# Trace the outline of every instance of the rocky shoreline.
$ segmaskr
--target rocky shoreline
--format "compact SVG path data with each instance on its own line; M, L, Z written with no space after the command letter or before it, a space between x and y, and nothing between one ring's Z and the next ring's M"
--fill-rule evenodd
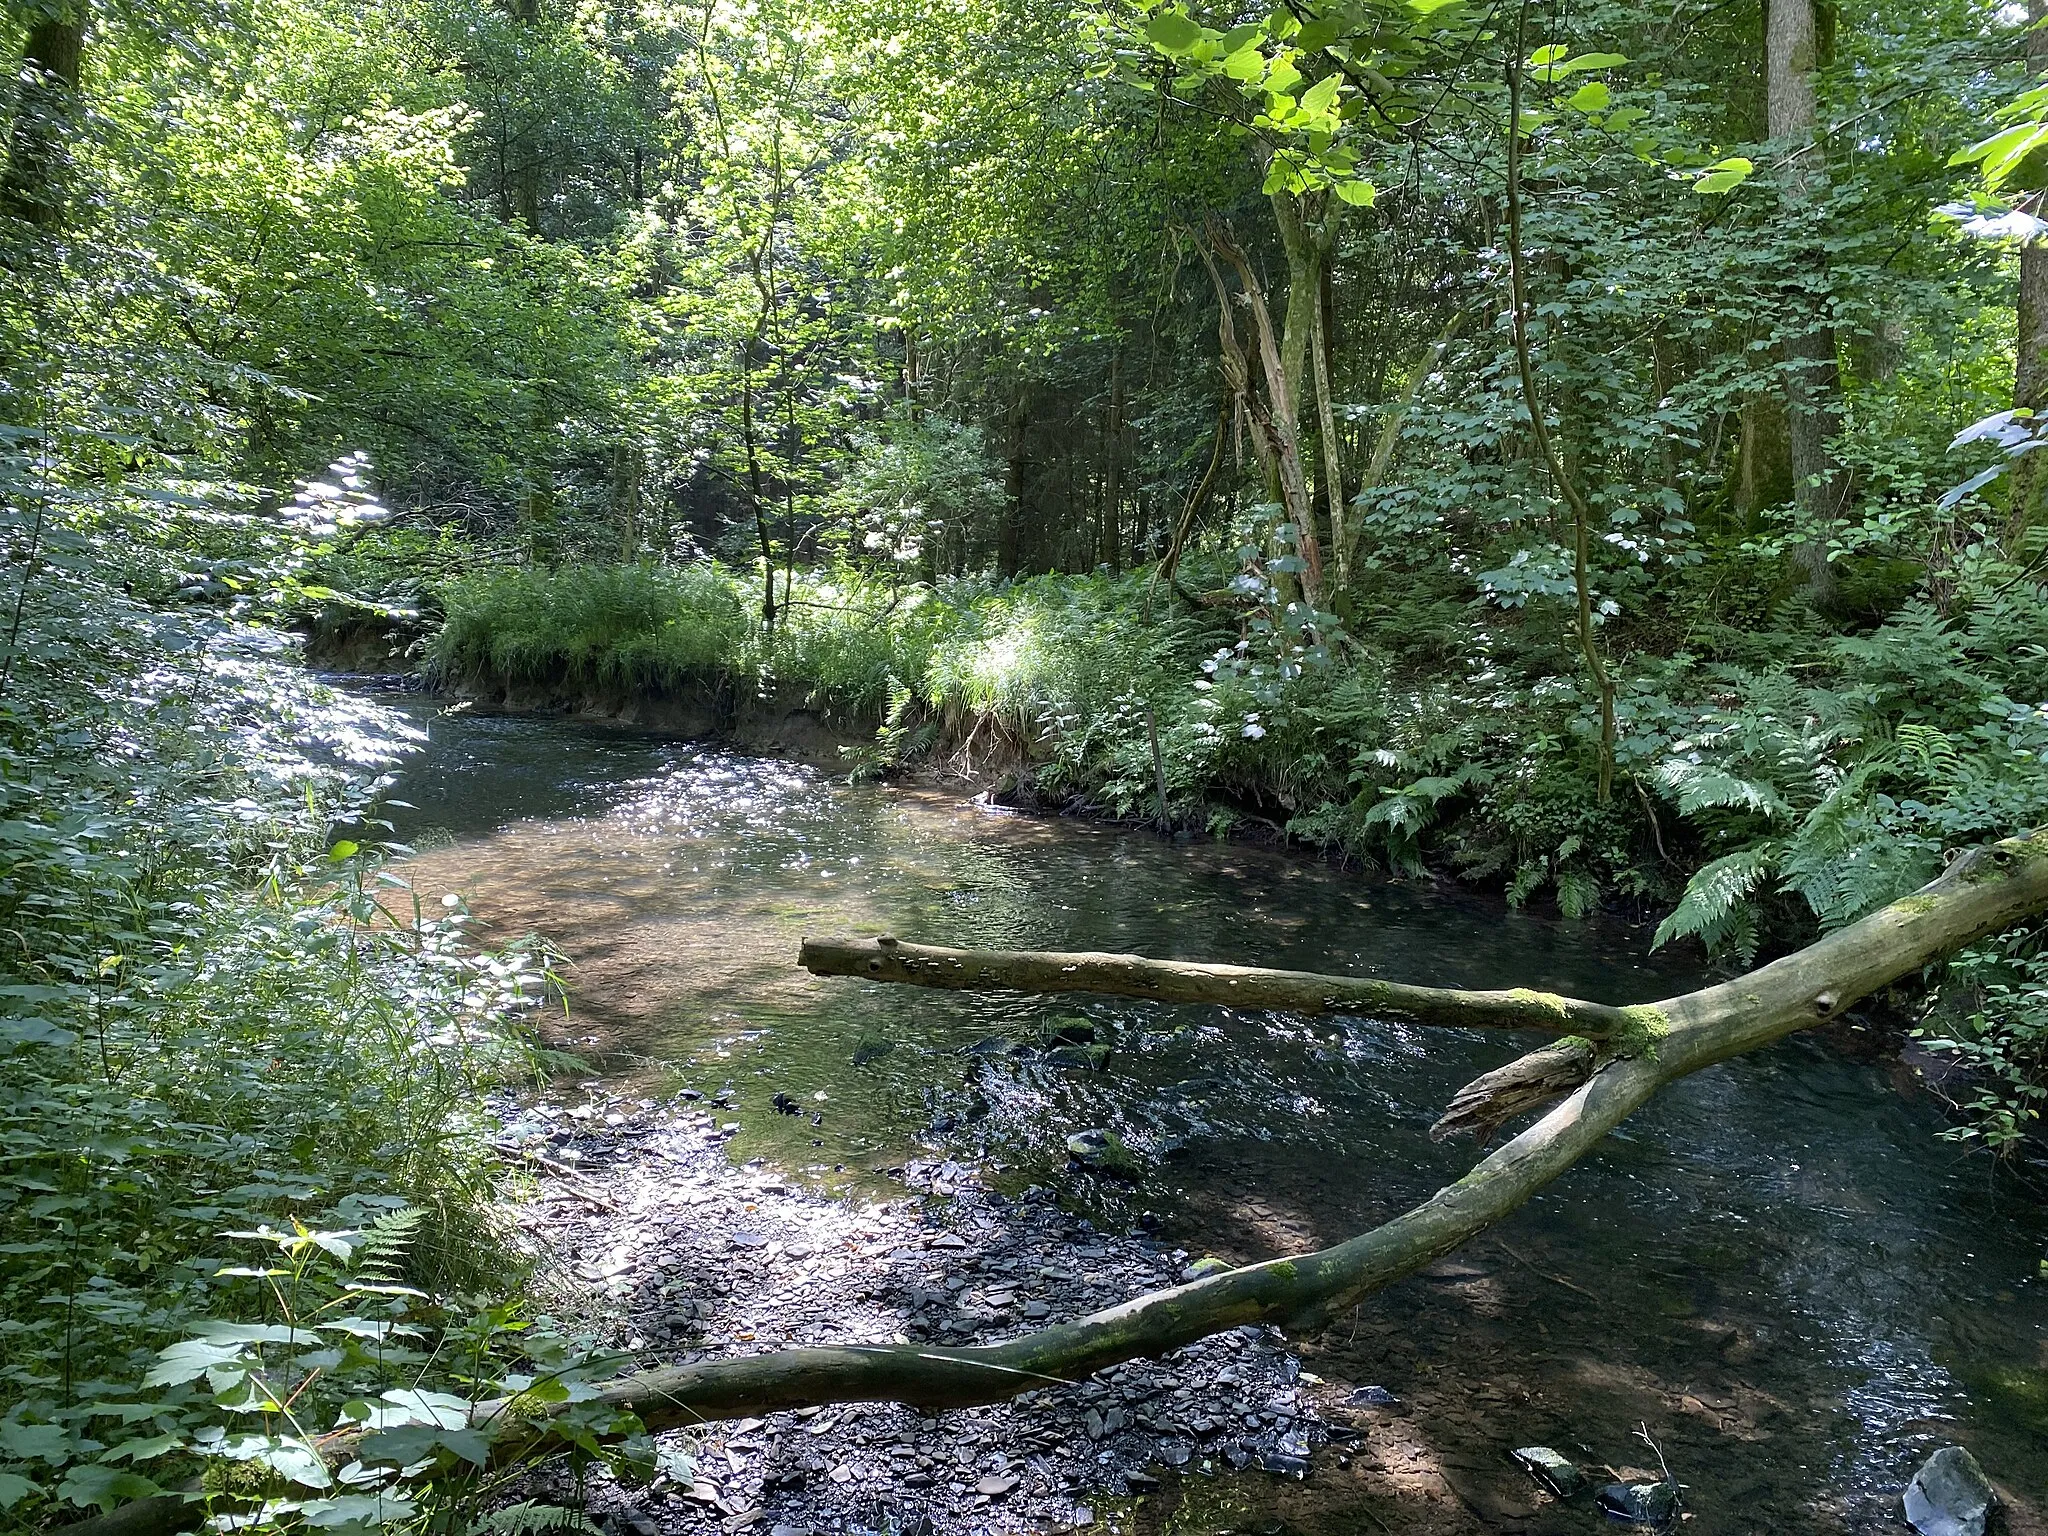
M723 1145L737 1127L720 1104L689 1095L667 1103L590 1101L529 1107L510 1120L502 1147L536 1161L538 1185L516 1220L556 1301L650 1364L837 1342L989 1343L1177 1282L1190 1257L1142 1234L1110 1235L1065 1212L1039 1187L1014 1200L982 1185L971 1170L935 1157L892 1170L904 1193L888 1200L820 1196L763 1165L733 1166ZM664 1472L646 1489L586 1483L582 1497L621 1536L818 1532L977 1533L1114 1528L1128 1507L1183 1474L1251 1469L1300 1478L1317 1448L1360 1438L1361 1424L1395 1406L1386 1392L1366 1388L1352 1402L1308 1371L1274 1328L1232 1329L1158 1361L1131 1362L1078 1384L1051 1384L1005 1404L929 1415L893 1404L850 1405L754 1418L663 1436Z

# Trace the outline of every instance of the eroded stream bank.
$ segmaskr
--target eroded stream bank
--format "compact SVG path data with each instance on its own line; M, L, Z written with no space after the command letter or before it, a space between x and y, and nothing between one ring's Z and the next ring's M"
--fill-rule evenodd
M1086 824L998 815L925 792L839 786L806 769L553 720L434 716L429 754L406 775L406 832L431 845L411 873L427 891L459 890L501 934L542 930L571 955L576 1014L566 1040L602 1061L606 1087L673 1116L644 1139L635 1114L589 1146L619 1188L581 1209L577 1253L626 1265L589 1283L653 1298L620 1318L661 1354L755 1348L807 1307L879 1336L989 1317L1000 1331L1114 1299L1060 1288L1037 1271L1088 1272L1045 1246L1103 1248L1120 1295L1178 1250L1246 1260L1319 1245L1383 1220L1469 1165L1470 1149L1432 1146L1424 1133L1454 1087L1513 1052L1476 1034L1129 1004L944 995L817 981L793 965L803 932L892 932L943 943L1118 949L1479 985L1524 984L1631 1002L1691 984L1684 965L1644 959L1645 935L1354 878L1242 846L1175 846ZM1398 1412L1324 1418L1362 1437L1315 1453L1304 1481L1289 1468L1204 1477L1155 1460L1141 1506L1097 1511L1145 1530L1458 1530L1564 1532L1598 1528L1590 1508L1543 1501L1504 1452L1546 1442L1595 1462L1642 1465L1639 1423L1664 1447L1703 1531L1895 1530L1898 1488L1932 1444L1967 1442L2011 1496L2014 1530L2037 1529L2048 1491L2048 1301L2036 1272L2048 1224L1941 1141L1934 1105L1897 1093L1880 1066L1797 1040L1682 1083L1500 1231L1298 1348L1335 1403L1370 1385L1401 1399ZM964 1433L871 1408L851 1418L911 1509L982 1509L976 1530L1070 1518L1093 1466L1103 1489L1123 1487L1125 1451L1106 1467L1078 1401L1044 1408L1064 1447L1040 1474L999 1435L986 1453L1026 1463L1016 1489L980 1492L1016 1469L944 1477L882 1446ZM1166 1410L1166 1430L1130 1429L1220 1468L1278 1449L1277 1419L1208 1435ZM1099 1185L1065 1167L1064 1137L1081 1126L1117 1129L1148 1165L1136 1186ZM843 1227L829 1264L750 1224L801 1207ZM930 1236L965 1213L996 1222L962 1240L1005 1272L931 1259ZM820 1522L867 1520L821 1452L813 1506ZM676 1525L749 1515L721 1492L724 1508L681 1497L642 1517ZM909 1169L946 1166L969 1200L907 1189ZM1052 1038L1059 1030L1109 1048L1105 1071ZM1093 1232L1059 1222L1033 1185L1094 1220ZM759 1473L792 1427L760 1425ZM693 1115L722 1095L713 1140ZM663 1203L682 1178L703 1205Z

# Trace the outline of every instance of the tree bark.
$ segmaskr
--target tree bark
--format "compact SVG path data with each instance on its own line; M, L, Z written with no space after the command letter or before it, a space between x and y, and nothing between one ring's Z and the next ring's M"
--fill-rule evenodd
M1520 182L1521 140L1520 122L1522 27L1518 19L1514 52L1508 64L1509 115L1506 160L1506 205L1510 259L1513 345L1531 434L1572 517L1576 636L1599 709L1597 792L1601 804L1611 801L1616 739L1615 690L1596 632L1590 582L1590 541L1593 512L1549 430L1536 382L1529 330L1529 305L1526 288Z
M1797 300L1806 313L1793 317L1794 332L1780 346L1795 504L1805 516L1811 535L1794 553L1806 577L1809 598L1820 607L1831 601L1837 584L1827 551L1848 487L1830 452L1829 441L1840 429L1840 384L1835 331L1826 313L1828 279L1825 255L1816 250L1802 255L1804 275L1817 292ZM1766 123L1770 138L1791 144L1783 185L1788 219L1800 221L1818 178L1814 165L1822 151L1815 139L1818 120L1814 73L1823 61L1823 43L1813 0L1767 0L1765 27Z
M1332 345L1327 327L1319 280L1317 301L1312 307L1310 349L1314 365L1322 480L1329 514L1330 540L1336 566L1335 579L1339 593L1350 586L1350 562L1351 542L1346 525L1340 443L1335 422L1331 358Z
M997 573L1005 579L1013 579L1020 574L1023 503L1026 492L1026 446L1029 423L1029 387L1020 383L1008 414L1008 441L1005 465L1005 496L998 529L997 548Z
M1669 1082L1837 1016L1851 1004L1955 950L2048 909L2048 830L1973 849L1927 886L1806 948L1729 982L1632 1009L1603 1009L1629 1025L1597 1047L1583 1077L1561 1070L1551 1083L1567 1096L1458 1180L1379 1228L1315 1253L1261 1262L1125 1301L1102 1311L997 1344L966 1348L860 1344L775 1352L660 1368L623 1377L601 1390L599 1402L633 1413L653 1431L845 1401L895 1401L929 1409L997 1402L1046 1385L1070 1384L1132 1358L1161 1355L1226 1328L1259 1323L1315 1324L1423 1267L1509 1215L1599 1144L1606 1134ZM66 1536L150 1536L199 1524L205 1508L170 1497L153 1499L63 1528ZM529 1452L544 1435L549 1407L511 1399L478 1405L478 1419L518 1422L496 1440L493 1455L504 1461ZM1523 1026L1537 993L1413 990L1452 999L1460 1022ZM845 974L942 986L974 985L951 965L890 965L880 944ZM1055 964L1032 989L1062 991L1105 960L1133 963L1132 957L1038 956ZM1537 1052L1537 1068L1488 1074L1520 1093L1567 1052L1585 1062L1579 1042L1561 1042ZM329 1435L322 1447L336 1461L374 1451L358 1431ZM1181 965L1176 970L1272 977L1291 974ZM1484 1078L1458 1095L1469 1114Z
M509 185L505 199L524 228L537 238L540 234L541 170L537 120L526 124L508 172ZM510 15L521 27L536 27L540 20L540 0L510 0Z
M1202 252L1218 296L1220 341L1225 375L1251 425L1254 445L1273 491L1295 533L1296 549L1304 567L1299 578L1300 594L1312 610L1322 608L1322 574L1320 548L1303 465L1298 431L1299 409L1282 357L1281 340L1275 333L1265 291L1248 258L1221 225L1212 222ZM1259 368L1265 383L1263 398L1253 383L1250 356L1238 340L1231 314L1231 297L1211 247L1231 265L1238 278L1242 299L1252 318Z
M1530 1029L1603 1038L1631 1028L1627 1010L1532 990L1466 991L1346 976L1089 952L1038 952L948 948L915 944L886 936L874 940L836 937L805 938L798 963L813 973L948 989L1086 993L1301 1013L1361 1012L1423 1024Z
M4 174L0 176L0 207L30 226L50 230L63 222L71 159L68 141L78 127L86 22L83 6L68 3L38 18L28 31L21 52L13 129Z
M2021 246L2016 304L2017 340L2013 405L2039 417L2048 412L2048 238L2027 241ZM2004 548L2013 559L2025 558L2022 547L2029 532L2044 520L2044 502L2048 502L2048 474L2039 451L2022 455L2011 465ZM2030 28L2027 44L2028 67L2037 80L2048 73L2048 0L2028 0L2027 12Z

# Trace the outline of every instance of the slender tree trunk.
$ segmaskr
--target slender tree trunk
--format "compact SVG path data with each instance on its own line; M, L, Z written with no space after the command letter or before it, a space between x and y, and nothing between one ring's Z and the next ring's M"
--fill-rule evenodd
M69 141L78 128L86 23L84 7L74 2L38 19L29 29L22 48L13 128L4 175L0 175L0 207L28 225L48 229L63 223L72 158Z
M541 170L537 122L529 122L524 133L518 134L509 171L508 201L516 217L528 232L540 236ZM523 27L536 27L540 20L540 0L510 0L510 14Z
M1121 512L1122 490L1122 433L1124 404L1120 349L1111 358L1107 412L1104 430L1104 462L1100 525L1101 541L1099 548L1100 562L1108 565L1112 574L1121 574L1123 536Z
M1525 5L1516 29L1515 51L1508 65L1509 108L1507 129L1506 188L1513 341L1531 435L1571 513L1576 635L1589 680L1595 691L1599 709L1598 798L1603 805L1611 800L1616 738L1615 689L1597 636L1590 584L1590 540L1593 512L1549 431L1536 380L1530 339L1522 229L1520 99Z
M1220 224L1211 224L1202 252L1219 299L1219 334L1225 375L1251 426L1254 445L1276 500L1280 503L1294 531L1297 553L1303 566L1299 579L1299 593L1311 609L1323 608L1321 555L1298 435L1299 415L1263 288L1248 258ZM1252 318L1260 372L1266 385L1262 395L1252 382L1250 356L1236 336L1229 290L1210 248L1227 260L1236 272L1245 305Z
M1821 606L1831 601L1837 584L1827 550L1847 492L1846 482L1830 453L1829 441L1840 429L1840 383L1835 330L1826 313L1829 279L1825 255L1815 250L1803 256L1803 281L1812 291L1794 300L1804 312L1794 319L1795 332L1780 343L1794 498L1812 532L1794 555L1806 575L1810 600ZM1766 121L1769 137L1789 143L1792 157L1783 176L1788 218L1799 221L1821 176L1815 72L1823 61L1823 43L1813 0L1765 0Z
M2013 406L2041 416L2048 413L2048 239L2025 242L2020 251L2017 302L2017 340ZM2021 559L2027 534L2044 521L2044 503L2048 503L2048 470L2039 451L2020 456L2011 467L2004 548L2010 556ZM2048 74L2048 0L2028 0L2027 13L2030 25L2027 48L2030 70L2038 79Z
M1025 452L1029 423L1029 388L1020 382L1008 413L1008 448L1005 465L1005 498L998 531L997 566L999 574L1006 579L1013 579L1020 574L1023 506L1027 485Z
M1347 532L1340 444L1334 413L1331 356L1332 349L1325 309L1320 297L1312 310L1313 333L1310 350L1314 361L1322 474L1329 515L1330 541L1335 561L1337 591L1342 592L1349 589L1351 541Z
M612 487L614 508L619 524L621 542L620 555L622 561L631 562L639 557L642 481L642 459L638 446L621 442L614 447Z

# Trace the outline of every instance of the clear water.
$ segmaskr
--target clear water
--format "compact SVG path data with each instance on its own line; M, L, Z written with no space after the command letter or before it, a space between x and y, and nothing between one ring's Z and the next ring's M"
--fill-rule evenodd
M556 721L443 714L418 703L431 743L400 783L399 833L425 847L410 873L422 889L460 891L500 938L541 931L568 953L574 1011L559 1040L631 1086L731 1091L735 1157L765 1156L830 1185L879 1179L910 1156L940 1149L1000 1184L1055 1183L1112 1222L1150 1216L1184 1246L1241 1260L1322 1245L1386 1219L1471 1165L1470 1145L1435 1146L1425 1132L1455 1087L1516 1051L1497 1035L1098 1000L959 995L809 977L794 964L803 934L886 932L937 943L1126 950L1469 985L1533 985L1621 1003L1670 994L1700 979L1686 961L1648 957L1646 931L1514 912L1485 899L1375 881L1285 854L994 812L937 791L848 786L801 766ZM1697 1531L1898 1530L1897 1492L1919 1458L1949 1439L1970 1444L2008 1495L2016 1531L2048 1510L2048 1217L2018 1189L1940 1139L1939 1107L1853 1040L1796 1040L1679 1083L1527 1209L1436 1271L1395 1288L1305 1347L1312 1369L1335 1381L1383 1384L1401 1397L1418 1452L1459 1500L1413 1511L1413 1530L1588 1531L1601 1522L1585 1508L1537 1507L1503 1452L1537 1442L1616 1467L1657 1465L1633 1431L1645 1425L1684 1484ZM1347 1532L1400 1521L1342 1469L1322 1468L1306 1487L1259 1480L1186 1493L1158 1529ZM1062 1168L1067 1133L1113 1127L1155 1164L1133 1190L1090 1188ZM1058 1067L1028 1047L1059 1021L1079 1016L1113 1047L1107 1072ZM810 1113L774 1114L778 1092Z

